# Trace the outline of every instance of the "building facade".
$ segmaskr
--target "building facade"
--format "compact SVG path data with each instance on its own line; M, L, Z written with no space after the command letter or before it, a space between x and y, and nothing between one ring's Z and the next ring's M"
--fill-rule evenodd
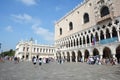
M45 45L41 45L36 43L31 39L30 41L20 41L16 46L16 48L15 57L19 57L20 59L29 60L29 61L32 60L33 57L42 58L54 58L55 48L54 46Z
M80 4L55 23L55 39L56 55L55 53L56 58L63 58L65 59L69 62L79 62L80 60L81 59L85 61L89 56L94 56L99 55L101 59L104 58L115 58L120 59L120 0L84 0L83 3Z

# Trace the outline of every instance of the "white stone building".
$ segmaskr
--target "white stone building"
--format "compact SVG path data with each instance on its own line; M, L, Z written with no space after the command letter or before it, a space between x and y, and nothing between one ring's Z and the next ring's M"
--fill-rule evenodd
M110 58L112 57L120 59L120 0L84 0L83 3L80 4L55 23L55 46L57 50L56 55L55 53L56 58L63 57L61 58L67 59L68 62L80 62L78 61L82 58L84 61L90 56L100 55L100 58Z
M16 49L15 56L21 58L19 59L24 58L24 60L31 60L33 56L37 57L38 58L54 58L55 48L54 46L45 45L41 45L36 43L31 39L30 41L21 41L16 45Z

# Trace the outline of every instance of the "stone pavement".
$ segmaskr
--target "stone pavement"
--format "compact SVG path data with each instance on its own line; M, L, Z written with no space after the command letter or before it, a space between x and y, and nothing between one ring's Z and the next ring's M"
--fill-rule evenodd
M58 64L54 62L48 64L44 64L41 66L38 65L38 63L35 67L31 62L20 62L19 64L15 64L12 62L7 61L4 63L0 62L0 80L120 80L120 65L111 66L109 65L89 65L85 63L70 63Z

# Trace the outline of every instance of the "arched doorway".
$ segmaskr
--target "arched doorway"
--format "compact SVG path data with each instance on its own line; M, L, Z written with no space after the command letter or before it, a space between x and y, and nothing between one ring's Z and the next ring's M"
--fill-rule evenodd
M70 62L70 54L71 53L67 52L67 62Z
M106 46L103 50L103 58L106 58L104 59L108 58L112 58L111 50L107 47Z
M78 51L78 57L77 55L78 59L77 57L79 63L80 61L81 63L82 55L81 51Z
M72 55L72 62L75 62L76 56L75 57L75 52L73 50Z
M94 48L93 52L93 56L95 56L99 55L99 53L98 49Z
M120 44L116 49L116 55L115 55L117 59L118 63L120 63Z
M85 50L85 55L84 56L85 60L84 61L86 62L89 56L89 51L87 50Z

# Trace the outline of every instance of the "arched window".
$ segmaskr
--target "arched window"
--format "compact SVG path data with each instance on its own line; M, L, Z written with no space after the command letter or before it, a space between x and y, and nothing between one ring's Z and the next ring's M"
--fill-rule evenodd
M101 17L103 17L109 14L110 14L109 9L107 6L103 6L101 9L100 14L101 12Z
M69 24L69 30L73 30L73 23L71 21Z
M62 28L60 28L60 35L62 35Z
M85 13L83 17L84 21L84 23L90 22L89 21L89 17L88 13Z

